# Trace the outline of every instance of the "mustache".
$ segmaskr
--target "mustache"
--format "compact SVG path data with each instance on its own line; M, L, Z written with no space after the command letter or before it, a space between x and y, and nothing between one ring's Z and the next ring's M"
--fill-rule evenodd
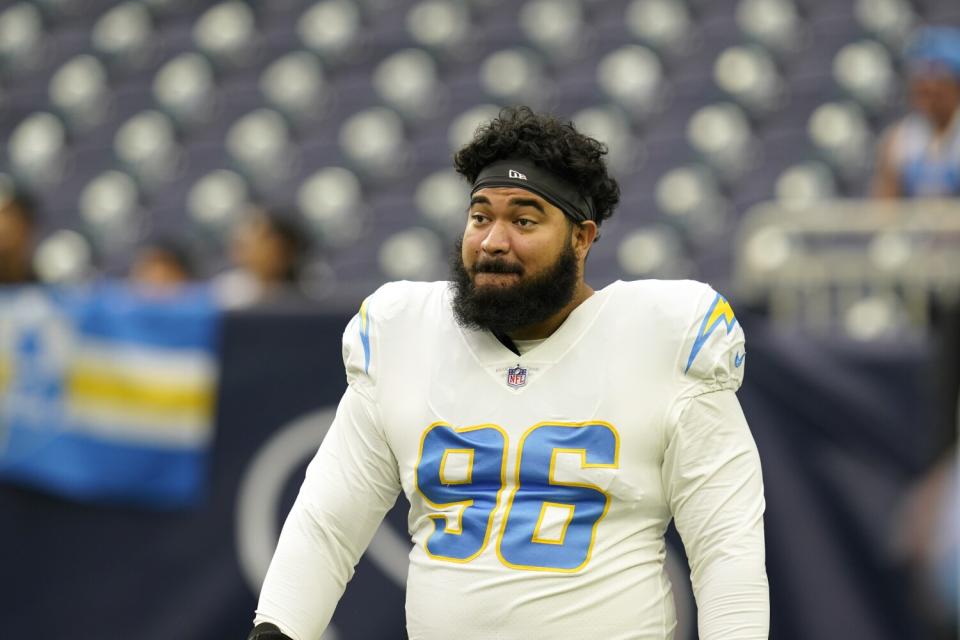
M481 273L511 274L523 275L523 266L516 264L512 264L504 260L496 259L477 262L471 270L474 275Z

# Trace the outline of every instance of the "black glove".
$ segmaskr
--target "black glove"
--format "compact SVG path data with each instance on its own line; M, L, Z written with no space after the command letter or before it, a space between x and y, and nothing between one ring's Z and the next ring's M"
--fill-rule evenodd
M268 623L261 623L253 629L247 638L247 640L293 640L282 633L275 625Z

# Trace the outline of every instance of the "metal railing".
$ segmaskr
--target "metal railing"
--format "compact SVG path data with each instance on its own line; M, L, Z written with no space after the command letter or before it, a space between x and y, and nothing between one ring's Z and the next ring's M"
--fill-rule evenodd
M776 324L826 332L839 330L858 338L870 339L904 331L922 333L931 323L930 311L934 306L956 304L960 299L960 198L899 201L853 200L826 201L800 210L774 202L758 205L745 214L735 236L734 286L739 299L766 306Z

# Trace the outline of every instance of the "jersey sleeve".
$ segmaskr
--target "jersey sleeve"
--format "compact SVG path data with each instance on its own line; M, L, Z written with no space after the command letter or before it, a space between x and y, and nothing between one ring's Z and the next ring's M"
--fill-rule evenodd
M395 502L401 487L397 462L382 427L375 399L379 357L378 317L375 313L377 298L376 293L365 301L346 329L343 338L343 358L348 384L332 424L308 469L297 498L286 520L260 594L255 623L270 622L294 640L317 640L327 626L359 559L369 544L385 514Z
M320 448L308 467L305 480L284 525L261 591L255 623L271 622L295 640L316 640L323 633L360 557L370 542L384 516L396 500L400 487L396 460L377 423L374 406L351 385L341 400L336 416Z
M409 287L410 283L395 282L385 284L363 301L358 311L349 322L343 334L343 361L348 384L367 397L374 398L377 385L383 374L384 350L389 340L387 333L395 319L402 314L413 295Z
M371 340L373 317L370 312L371 296L364 300L358 311L349 322L343 334L342 347L343 362L348 384L363 389L368 392L372 391L378 366L378 362L373 359L374 354L373 345Z
M679 365L684 382L685 397L725 389L736 391L742 384L746 354L744 333L727 298L705 285L700 285L698 299L693 316L688 322L681 346Z
M769 629L769 600L765 561L763 518L765 505L759 455L735 394L731 389L721 389L686 399L681 406L665 449L661 474L666 497L689 559L692 583L698 609L699 637L703 640L766 640Z

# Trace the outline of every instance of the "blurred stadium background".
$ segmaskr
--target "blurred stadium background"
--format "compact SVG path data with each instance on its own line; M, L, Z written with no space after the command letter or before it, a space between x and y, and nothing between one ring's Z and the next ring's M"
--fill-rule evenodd
M942 498L955 448L960 284L960 202L948 198L880 202L868 198L882 132L909 111L907 46L922 25L960 26L960 3L949 0L299 0L200 2L186 0L32 0L0 4L0 201L18 194L36 205L33 268L48 293L10 289L0 297L0 427L0 513L5 566L0 609L10 638L241 638L250 624L256 589L279 522L343 385L337 342L346 319L376 286L391 279L444 279L449 249L463 227L468 187L451 169L451 154L503 106L522 103L565 117L610 146L609 163L622 188L622 202L588 260L588 279L597 287L621 278L697 278L730 295L751 343L751 367L742 397L765 463L774 639L935 640L956 636L956 498ZM347 592L331 638L402 638L403 515L395 511ZM280 212L299 238L294 296L259 300L236 294L222 274L238 270L238 232L257 210ZM87 435L190 451L191 458L149 460L152 475L134 472L126 450L84 462L75 448L50 453L68 423L58 413L55 428L21 407L26 396L80 413ZM186 258L193 277L225 292L206 300L206 285L157 300L124 289L145 247L172 242ZM680 593L681 640L695 637L689 595ZM15 433L26 414L46 425L42 438ZM156 372L193 386L164 397ZM63 463L97 467L58 476Z

